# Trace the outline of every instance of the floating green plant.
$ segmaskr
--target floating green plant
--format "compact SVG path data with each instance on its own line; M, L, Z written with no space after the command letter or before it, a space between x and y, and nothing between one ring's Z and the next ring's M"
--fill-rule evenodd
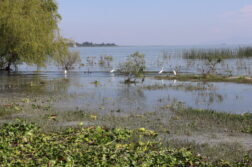
M227 167L236 166L238 167L251 165L247 157L243 162L232 163L227 161L220 161L213 163L207 161L207 159L199 155L195 155L189 150L184 148L178 149L171 149L163 146L159 143L149 141L141 140L141 135L150 136L157 135L156 134L143 128L137 130L117 129L108 129L100 127L78 128L75 129L71 128L60 132L42 133L36 125L21 121L18 122L4 125L0 130L0 160L2 166L175 166L179 167L188 166L203 167L207 166L211 167L216 166L223 166Z

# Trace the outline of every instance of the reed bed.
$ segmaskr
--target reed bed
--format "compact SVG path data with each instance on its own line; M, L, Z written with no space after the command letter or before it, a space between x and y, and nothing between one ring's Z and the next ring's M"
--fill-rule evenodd
M207 59L227 59L244 58L248 58L252 57L252 47L240 47L242 48L234 49L194 49L186 51L183 54L183 58L186 59L198 59L202 60Z

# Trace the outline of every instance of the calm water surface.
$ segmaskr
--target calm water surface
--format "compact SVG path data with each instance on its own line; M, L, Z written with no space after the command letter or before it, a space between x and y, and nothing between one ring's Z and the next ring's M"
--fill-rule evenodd
M133 46L111 47L89 47L71 48L71 49L80 53L81 59L81 65L76 65L74 71L108 71L113 68L118 68L120 64L126 60L127 56L137 51L145 54L146 66L146 71L155 71L159 70L164 66L166 71L171 71L175 68L178 72L201 73L204 67L205 61L186 60L181 57L183 52L195 48L202 49L215 49L222 48L235 49L241 46L235 45L211 45L209 46ZM251 67L252 63L252 59L230 59L224 60L221 64L217 66L217 72L224 74L229 73L231 70L233 75L248 75L252 76L252 71ZM52 63L48 63L47 68L38 68L34 66L28 66L24 64L19 66L19 71L34 71L38 70L43 71L61 71L61 69ZM113 60L109 66L100 66L99 61L101 56L112 56ZM87 61L88 58L92 60L92 63Z
M137 84L126 85L122 83L125 77L114 74L110 74L108 71L113 68L117 68L119 64L125 61L127 56L133 52L138 51L146 55L147 71L159 71L163 65L166 71L171 71L175 68L178 72L191 73L200 73L204 64L204 61L190 61L186 60L181 57L183 51L193 48L229 48L233 49L240 46L231 46L221 45L217 46L159 46L109 47L87 48L70 48L73 50L79 51L83 65L77 65L75 69L67 75L64 75L61 69L52 63L48 63L48 67L39 69L33 66L19 65L19 72L15 72L10 74L4 73L0 74L0 97L51 96L59 95L63 98L53 104L55 108L67 110L80 109L96 110L102 112L138 113L158 111L161 106L173 103L178 101L183 103L189 107L207 109L235 113L252 112L252 86L247 84L221 83L205 83L158 80L147 77L144 83L141 83L141 78ZM250 68L252 63L252 59L230 59L218 66L218 73L226 73L226 71L231 70L233 75L251 75ZM100 56L111 55L113 59L109 66L103 66L99 65ZM156 85L162 86L162 89L148 89L147 86L152 87ZM92 57L93 61L91 64L87 62L88 57ZM83 71L90 71L93 73L86 73ZM40 73L35 71L40 69Z
M208 109L233 113L243 113L248 112L252 113L252 105L251 101L252 93L252 86L247 84L221 83L180 82L176 81L161 80L157 80L150 78L146 78L145 82L141 84L141 80L136 84L127 85L123 83L125 76L119 76L105 72L95 72L90 74L79 72L74 72L70 73L66 76L60 72L44 72L39 74L29 73L20 73L8 75L1 74L0 91L0 97L13 97L52 96L61 96L61 99L53 104L55 108L62 110L72 110L76 109L93 110L106 113L111 112L119 112L123 114L133 113L154 112L160 109L161 106L173 103L174 102L183 102L186 106L194 108ZM148 87L158 86L163 86L162 89L148 89Z

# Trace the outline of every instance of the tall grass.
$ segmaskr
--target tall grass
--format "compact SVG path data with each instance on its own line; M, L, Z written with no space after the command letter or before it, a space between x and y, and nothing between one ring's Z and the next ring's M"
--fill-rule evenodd
M252 47L247 47L243 48L239 48L238 52L237 53L237 57L243 58L252 57Z
M194 49L186 51L183 54L183 58L186 59L223 59L241 58L247 58L252 57L252 47L242 47L244 48L232 49Z

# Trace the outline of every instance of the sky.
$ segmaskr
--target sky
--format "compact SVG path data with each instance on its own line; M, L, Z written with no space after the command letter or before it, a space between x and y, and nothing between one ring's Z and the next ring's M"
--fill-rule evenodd
M98 43L104 42L107 43L115 43L119 45L187 45L224 44L252 44L252 0L57 0L59 7L59 13L63 16L59 26L64 37L72 39L78 42L88 41Z

